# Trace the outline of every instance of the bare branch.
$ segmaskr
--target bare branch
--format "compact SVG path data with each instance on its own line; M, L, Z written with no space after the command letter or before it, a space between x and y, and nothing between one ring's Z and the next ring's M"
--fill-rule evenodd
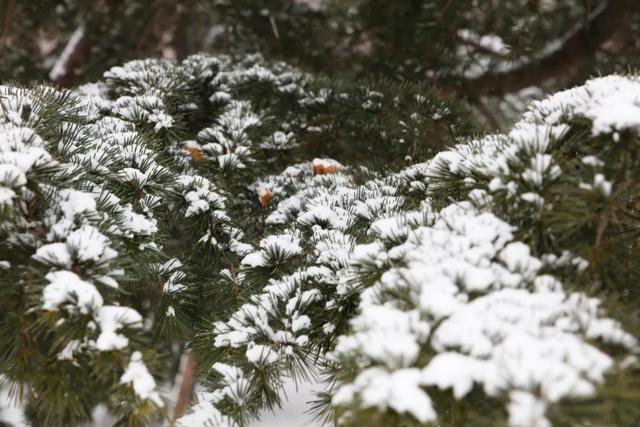
M84 27L80 26L74 31L63 51L55 63L49 74L49 78L59 86L64 87L69 87L72 85L76 69L85 62L89 52L89 47L87 43Z
M173 418L175 420L184 414L190 402L194 384L194 380L196 363L195 359L191 352L185 352L181 358L179 377L176 381L176 385L179 387L177 391L176 402L174 409Z

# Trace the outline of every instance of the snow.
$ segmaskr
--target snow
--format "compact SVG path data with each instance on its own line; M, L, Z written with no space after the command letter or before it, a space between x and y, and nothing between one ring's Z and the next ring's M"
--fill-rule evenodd
M429 324L420 320L420 316L418 311L407 312L386 306L372 306L362 312L360 316L356 317L352 323L355 335L340 337L335 347L335 353L357 355L360 360L366 360L375 361L391 368L398 368L410 366L416 361L420 349L415 337L417 336L425 338L429 335L430 328Z
M66 240L66 247L76 261L82 263L88 262L99 263L104 263L109 260L114 259L118 253L109 247L109 239L94 227L85 225L69 234Z
M316 158L311 162L312 164L313 170L315 174L329 174L334 173L343 168L343 165L336 161L332 159L324 158Z
M154 132L158 132L163 129L168 129L172 127L174 123L174 118L162 111L157 111L149 114L149 121L154 124Z
M71 189L62 189L59 194L59 200L58 205L62 213L65 218L74 219L76 215L83 213L96 212L96 202L94 196L91 194Z
M57 271L48 273L44 278L50 282L43 290L43 300L42 309L50 311L58 311L61 306L73 313L77 310L83 314L92 314L100 327L100 333L95 343L95 348L101 351L121 350L127 347L129 342L127 337L116 332L123 327L138 328L142 326L142 318L139 313L130 308L117 306L103 305L103 298L94 285L79 278L76 274L69 271Z
M258 146L262 149L277 150L282 150L289 149L295 147L295 137L292 132L288 132L276 131L265 141Z
M95 348L102 351L122 350L128 346L130 340L125 336L116 332L123 327L133 328L140 328L142 325L142 316L136 311L128 307L112 306L106 305L100 308L96 319L100 327L100 334L96 341Z
M291 326L292 331L295 333L300 331L309 329L311 325L311 319L307 316L305 314L294 319Z
M207 395L199 397L199 402L193 405L190 412L177 420L176 425L179 427L234 427L237 425L228 417L223 415L211 402L207 400Z
M333 333L335 330L335 325L331 323L325 323L322 327L323 332L328 335Z
M490 34L480 35L468 29L458 30L458 36L464 41L473 43L498 55L506 55L510 53L510 49L499 36Z
M485 368L483 361L479 360L457 353L450 353L446 352L437 355L431 360L427 367L422 370L422 383L426 385L434 385L443 390L452 389L455 398L460 399L470 392L474 383L482 380L482 373Z
M339 230L346 228L346 222L344 218L344 214L342 211L338 212L328 206L322 205L318 205L310 208L299 215L297 219L299 223L307 226L311 226L315 224L327 224L334 229Z
M0 206L3 205L8 205L12 203L14 197L16 197L16 194L12 189L4 187L5 186L0 186Z
M82 347L82 343L78 340L70 340L60 352L58 353L57 358L59 360L63 360L74 361L74 354L79 351Z
M281 234L266 237L260 241L261 250L247 255L241 260L241 265L254 268L259 267L270 266L274 259L281 262L302 253L299 238L290 234Z
M552 157L549 155L537 153L530 161L530 169L525 170L521 175L525 182L530 184L535 187L541 187L543 183L544 178L552 164Z
M260 415L260 419L250 423L248 427L321 427L321 423L314 419L313 415L308 413L308 403L316 399L314 392L318 386L316 383L300 381L296 383L290 379L284 379L284 394L288 397L282 407L273 411L265 411Z
M212 216L217 216L221 218L226 218L224 211L224 198L215 191L215 186L208 180L204 178L186 175L183 175L178 178L179 185L184 193L184 198L188 205L185 213L185 217L189 217L201 214L210 211Z
M58 267L70 269L73 263L90 263L99 264L104 263L116 257L117 253L108 246L110 240L94 227L85 225L78 229L68 234L65 244L61 242L48 244L38 248L34 256L36 260Z
M388 407L399 413L407 413L413 415L418 421L425 423L438 420L431 401L420 387L420 372L416 369L402 369L389 372L381 368L369 368L361 372L352 384L340 387L332 397L332 404L338 406L353 404L358 397L360 405L365 408L376 408L383 411Z
M600 101L601 105L594 107L586 113L593 121L593 126L592 131L594 135L598 135L618 131L630 129L636 132L640 130L640 105L637 105L638 100L636 97L627 104L622 104L619 94L617 94ZM640 83L634 90L637 97L640 92Z
M153 235L158 232L157 220L145 216L134 211L131 205L124 205L119 213L122 219L119 222L119 228L124 231L124 235L132 237L136 235L147 236ZM113 229L114 233L118 231L117 229Z
M294 4L307 7L311 10L317 12L319 12L325 9L326 9L328 2L327 0L294 0Z
M591 397L613 365L612 358L593 345L589 330L596 331L599 339L633 351L638 344L634 337L624 332L619 324L611 319L600 317L599 301L578 293L565 293L561 284L551 276L539 274L544 263L531 255L529 245L513 240L512 227L491 214L477 212L467 203L458 203L442 209L433 225L415 228L405 242L389 250L389 260L398 265L387 270L376 284L362 291L359 313L350 321L350 332L338 338L334 351L328 356L336 363L355 364L357 368L355 380L337 384L332 405L388 408L409 413L419 420L427 419L432 410L430 397L422 386L436 386L442 389L452 388L456 398L463 398L477 383L490 396L512 395L516 400L508 404L512 426L527 420L528 425L546 425L545 410L547 403L564 399ZM395 375L400 375L411 394L400 406L395 399ZM424 365L419 362L420 349L427 345L437 354ZM402 305L396 308L386 295L405 295ZM534 401L525 399L514 391L534 393L539 397ZM420 368L420 373L406 374Z
M46 274L45 278L49 283L44 287L42 299L43 300L42 309L50 311L58 311L61 306L65 308L71 312L78 311L83 314L89 314L98 310L103 305L103 298L94 285L81 279L74 273L67 271L54 271Z
M457 375L469 368L468 379L484 383L486 392L493 395L501 390L518 389L537 390L550 401L555 401L563 397L580 397L592 394L595 390L591 381L601 382L603 373L611 367L611 359L573 334L579 315L586 316L590 315L579 305L563 303L565 296L561 293L544 292L531 294L523 290L501 290L475 300L467 305L461 306L458 311L441 323L432 337L432 345L438 350L457 349L485 363L479 364L472 358L468 359L467 368L460 362ZM611 325L614 332L618 326Z
M160 268L160 272L162 273L171 272L173 271L181 268L183 264L182 263L178 258L171 258L163 264Z
M16 166L12 164L0 164L0 184L1 184L7 187L18 187L23 186L27 183L27 179L25 173L21 169Z
M299 238L290 234L281 234L283 235L269 236L260 241L260 247L267 252L279 252L285 257L290 257L301 254L302 250Z
M525 201L534 205L540 209L544 207L545 202L544 198L537 193L532 192L528 192L520 195L521 199Z
M592 121L592 132L595 136L612 133L618 131L630 130L635 132L639 130L640 123L638 118L640 93L640 81L636 78L631 78L615 75L588 80L584 85L556 93L543 100L534 102L523 120L528 121L541 120L549 124L555 124L564 119L574 117L584 117Z
M131 355L128 366L119 381L124 384L131 385L136 396L143 400L148 400L152 402L156 405L162 407L163 405L162 399L156 390L156 385L155 381L149 372L146 366L142 360L142 354L137 351Z
M277 362L279 359L278 353L268 346L255 344L247 349L246 354L247 360L256 366L260 367L269 365Z
M250 383L246 378L242 370L236 367L222 363L217 362L212 365L212 369L222 376L220 381L223 385L220 389L216 390L213 394L214 401L219 401L227 397L237 404L243 406L245 397L249 394Z
M112 277L107 275L101 275L103 276L98 276L94 279L98 282L112 288L116 289L120 286L119 285L116 280Z
M180 270L170 270L172 271L169 276L166 280L163 286L163 292L167 294L172 294L177 293L183 291L187 289L186 285L182 283L186 278L186 276L184 272Z
M233 252L244 256L250 245L241 241L244 236L227 215L223 197L212 182L197 176L193 168L178 158L179 166L169 164L179 145L159 153L157 145L149 143L148 135L162 131L160 138L172 144L175 134L164 132L175 125L164 89L178 83L165 70L175 67L166 61L136 61L105 73L106 82L82 87L72 94L79 102L68 108L56 104L54 128L64 131L64 137L45 140L35 132L50 118L41 119L37 114L51 111L50 99L63 94L51 89L37 88L33 90L0 87L0 103L5 114L0 118L0 203L10 217L1 225L9 245L20 245L31 251L38 262L34 275L42 274L41 311L60 311L56 325L69 325L73 321L86 328L60 344L59 351L51 357L83 366L98 351L117 352L123 356L109 369L114 370L125 364L133 337L145 332L142 315L131 308L119 305L123 302L117 279L132 274L117 267L130 265L115 249L123 248L137 260L141 252L159 266L153 270L163 284L162 291L182 301L178 293L186 289L186 277L177 258L165 262L162 245L166 236L157 236L164 213L174 211L207 224L206 240L221 256ZM237 159L235 167L252 160L250 129L261 121L249 102L230 102L220 106L224 113L213 125L215 141L200 141L202 146L220 150L219 157ZM122 379L123 383L130 384L139 398L161 403L140 353L132 355ZM267 250L277 250L292 256L303 252L298 240L283 238L265 245ZM283 130L273 133L270 142L282 149L294 143L284 123ZM193 60L191 66L203 68L203 74L212 78L219 62ZM244 394L237 387L247 382L238 381L228 385L226 392L240 399ZM303 344L303 336L284 336L275 330L274 336ZM185 77L201 83L201 77L188 72L181 77L180 85L187 84ZM116 86L127 81L127 95L118 97ZM14 268L19 275L22 267L1 260L0 268ZM174 317L179 306L165 305L167 317ZM195 102L177 106L181 112L197 108ZM66 72L59 62L52 72L59 77ZM249 73L270 79L274 73L261 74L257 69ZM24 215L35 200L36 215ZM297 314L299 328L304 329L305 317ZM81 34L76 32L67 46L67 51ZM270 364L274 355L268 354L265 360ZM51 174L53 179L42 178L40 174ZM176 202L176 195L184 198L184 203ZM222 80L242 77L229 75ZM86 111L75 111L76 104ZM34 167L45 167L33 174ZM53 97L40 96L45 91ZM47 150L54 147L53 157ZM144 343L136 340L136 348Z
M72 258L65 243L53 243L39 247L33 258L39 261L45 263L62 268L71 269L72 263Z
M136 168L126 167L121 170L120 173L121 178L126 182L128 181L133 182L140 188L144 187L147 182L149 178L147 174Z
M248 266L254 268L259 267L263 267L268 265L268 261L265 257L262 252L254 252L245 256L241 261L241 265Z
M598 173L594 175L594 179L593 188L597 190L601 193L603 197L607 198L611 195L612 189L612 182L606 180L603 174Z
M586 156L581 159L582 163L586 165L593 166L591 167L598 168L604 166L604 162L596 157L597 156Z
M11 427L29 427L31 423L28 423L24 413L23 406L15 397L20 397L15 395L10 383L6 377L0 375L0 425L6 424Z
M532 278L542 266L541 262L535 258L531 257L529 246L521 242L512 242L505 246L499 254L500 260L505 263L506 267L510 270L520 273L524 278Z
M259 117L252 112L250 102L233 100L226 105L223 111L218 117L215 125L202 130L198 133L197 139L205 153L214 159L220 169L242 169L247 167L245 163L251 153L250 147L251 141L247 132L259 122Z
M509 396L510 402L508 406L509 418L509 423L510 427L551 427L551 423L545 418L545 414L548 404L530 392L520 391L512 391Z

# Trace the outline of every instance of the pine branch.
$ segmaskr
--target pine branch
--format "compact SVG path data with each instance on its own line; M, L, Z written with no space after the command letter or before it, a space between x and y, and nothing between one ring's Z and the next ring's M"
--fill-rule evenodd
M552 44L542 52L540 56L509 70L495 73L488 73L477 78L468 79L462 82L462 93L473 96L478 96L516 92L527 87L539 85L551 79L566 80L572 76L579 67L592 58L601 46L620 33L628 30L630 12L640 10L640 3L633 0L612 0L592 13L589 18L584 24L568 33L557 48Z

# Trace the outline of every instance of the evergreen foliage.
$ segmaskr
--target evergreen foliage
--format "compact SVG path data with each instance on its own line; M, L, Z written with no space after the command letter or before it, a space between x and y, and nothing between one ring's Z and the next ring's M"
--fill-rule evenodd
M213 58L196 55L178 65L156 60L134 61L107 71L103 82L82 86L73 94L44 87L22 88L3 86L2 207L2 309L8 314L2 321L3 374L11 381L27 387L33 422L64 425L89 420L93 408L100 402L133 424L158 415L164 408L146 364L157 372L174 372L175 360L204 318L222 319L248 291L232 284L234 270L262 232L268 195L251 191L256 176L279 170L293 160L323 150L340 155L364 142L358 139L360 129L370 136L365 149L381 155L384 146L396 145L399 149L384 151L387 164L404 164L407 155L423 158L437 146L449 144L468 129L461 107L441 100L423 86L368 83L345 88L329 86L281 63L266 66L258 56L237 61L227 57ZM317 140L336 140L319 147ZM381 162L374 153L366 160Z
M625 260L636 258L637 203L636 196L638 157L635 129L633 100L640 86L635 78L613 76L596 80L534 104L508 135L490 135L438 153L434 158L385 177L354 184L348 169L338 166L332 176L312 175L313 165L289 167L281 175L260 181L281 201L265 221L275 228L256 251L243 258L238 278L243 288L255 288L260 276L263 288L226 321L213 324L213 347L208 333L198 350L219 361L218 347L229 364L213 364L219 389L207 397L222 412L243 420L255 415L255 408L245 402L264 402L268 407L282 385L276 378L300 375L300 365L316 371L328 386L317 408L337 425L428 425L503 425L516 426L580 425L588 418L590 425L631 425L640 418L635 392L617 393L612 390L638 390L638 316L636 291L637 269ZM605 306L626 306L624 315L615 310L606 317ZM617 371L605 384L605 372ZM196 414L183 425L193 425Z
M431 0L427 1L399 0L388 2L377 0L92 0L4 0L0 7L0 53L3 59L0 69L0 79L40 80L49 79L64 86L92 81L100 77L104 70L132 59L151 57L164 57L181 60L190 54L201 52L243 54L261 52L270 58L283 60L308 70L334 76L385 77L393 79L425 80L469 98L517 91L532 86L558 87L559 83L578 83L595 73L626 72L630 66L637 66L635 55L640 24L640 8L635 0Z
M118 425L245 427L286 402L289 383L313 382L317 398L307 406L319 421L338 426L513 427L633 426L640 423L640 248L640 78L632 72L640 12L635 0L510 1L248 0L6 1L0 5L0 302L0 397L18 403L26 424L37 426L89 425L105 413ZM581 85L544 97L542 91L577 82ZM8 405L0 401L0 426L7 419ZM615 74L583 81L598 72Z

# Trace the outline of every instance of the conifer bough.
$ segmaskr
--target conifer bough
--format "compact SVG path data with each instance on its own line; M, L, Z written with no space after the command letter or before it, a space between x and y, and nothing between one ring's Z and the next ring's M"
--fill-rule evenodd
M66 93L45 87L0 87L0 147L0 373L24 402L27 421L34 425L75 425L89 421L99 405L129 426L179 417L171 391L180 359L187 351L197 362L197 394L177 425L243 426L283 402L285 380L314 380L320 393L312 408L327 421L338 425L406 425L543 427L553 425L630 425L640 419L640 367L638 363L638 258L640 143L640 80L633 76L606 76L534 103L509 133L470 138L466 110L426 87L414 84L326 82L281 63L266 63L258 55L241 58L193 56L178 64L160 60L134 61L107 71L101 81Z

